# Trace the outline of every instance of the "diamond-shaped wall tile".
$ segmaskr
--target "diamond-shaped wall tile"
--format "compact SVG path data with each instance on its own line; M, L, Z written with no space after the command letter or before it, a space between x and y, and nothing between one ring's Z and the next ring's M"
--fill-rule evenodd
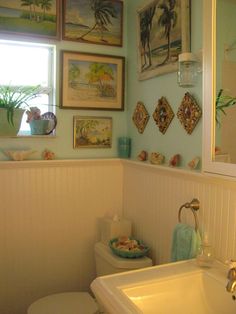
M137 128L139 133L143 133L145 128L147 124L149 119L149 115L143 103L139 101L137 104L132 118Z
M162 98L158 100L158 103L156 108L153 114L153 117L156 123L159 128L160 132L161 132L164 134L169 126L174 116L173 110L172 109L165 97L162 97Z
M201 109L194 98L191 94L187 92L184 97L178 110L177 115L177 116L184 128L188 134L191 134L200 119L202 115L202 111Z

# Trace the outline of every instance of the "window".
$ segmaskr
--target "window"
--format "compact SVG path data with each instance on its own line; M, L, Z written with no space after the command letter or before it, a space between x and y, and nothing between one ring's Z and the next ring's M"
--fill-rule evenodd
M55 113L55 90L54 86L55 80L54 58L55 54L55 47L41 44L21 43L1 40L0 43L0 85L11 85L16 86L21 85L32 86L41 85L43 88L43 93L38 97L32 100L29 104L31 106L36 106L40 109L42 113L50 111ZM30 135L30 128L28 123L26 123L26 113L23 117L19 135Z

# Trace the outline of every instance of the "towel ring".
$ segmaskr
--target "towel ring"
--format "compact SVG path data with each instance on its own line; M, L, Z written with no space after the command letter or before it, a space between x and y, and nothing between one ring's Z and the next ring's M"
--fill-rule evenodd
M179 209L178 216L178 220L180 224L181 222L181 212L183 208L190 208L194 216L195 224L195 230L197 231L199 226L198 221L197 215L196 211L199 210L200 204L199 200L197 199L193 199L190 203L186 203L182 205Z

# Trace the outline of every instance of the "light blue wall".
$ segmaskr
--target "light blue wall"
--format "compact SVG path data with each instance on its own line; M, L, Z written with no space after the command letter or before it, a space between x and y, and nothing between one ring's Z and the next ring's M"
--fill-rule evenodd
M191 135L188 135L181 125L176 116L164 135L160 133L152 117L156 105L159 98L165 96L171 105L175 115L186 91L190 91L202 107L202 98L201 75L199 77L198 83L196 87L188 89L178 87L177 82L177 76L176 72L156 77L143 81L139 81L137 75L137 41L136 12L137 8L145 2L144 0L126 0L124 3L124 44L122 48L105 46L84 44L62 41L57 43L57 104L60 104L59 93L59 79L60 75L59 70L60 66L59 53L60 50L71 50L113 55L126 56L126 89L125 112L85 110L66 110L58 109L57 114L58 122L56 138L52 138L34 139L30 138L24 139L20 138L14 139L0 139L0 149L34 149L38 151L32 158L41 159L41 152L46 148L53 150L55 152L58 159L99 158L101 157L108 158L117 156L117 137L128 134L132 139L132 158L136 159L137 154L144 149L149 152L158 151L164 154L167 160L174 154L179 153L183 156L183 166L196 155L201 156L201 134L202 121L200 121ZM113 144L111 149L73 149L73 115L106 116L113 117ZM192 20L191 40L192 52L198 52L202 47L202 0L192 0L191 12ZM143 134L141 136L133 124L132 117L137 101L143 101L150 115L150 120ZM6 156L0 151L0 159L5 160Z
M55 152L57 159L97 158L108 158L117 156L117 151L116 140L118 136L126 135L127 131L126 116L126 111L82 110L77 110L61 109L57 108L57 114L58 124L55 138L43 137L45 138L0 138L0 160L6 160L7 158L2 151L12 149L30 149L37 150L37 154L31 155L31 159L41 159L41 154L44 149L47 148ZM73 115L112 117L113 121L113 141L112 148L104 149L100 148L92 149L73 149ZM126 22L127 18L126 11L126 3L124 2L124 18L123 47L117 47L79 43L68 41L60 41L56 42L56 87L57 91L56 96L56 104L60 105L60 100L59 96L60 92L59 82L60 78L60 50L64 50L112 55L125 56L126 58L127 50L127 29ZM2 36L3 39L18 39L16 38L6 37ZM125 109L126 107L126 98L125 100Z
M132 139L133 144L132 149L132 158L135 159L139 152L144 149L149 152L160 152L165 155L168 161L173 154L180 153L182 156L182 164L183 166L195 156L201 156L202 142L202 119L198 124L191 135L188 135L181 125L176 115L179 106L184 95L187 91L191 93L202 108L202 77L200 74L197 86L189 89L179 87L177 83L177 76L176 72L156 77L142 81L138 81L137 70L137 43L136 22L136 10L146 2L142 0L128 0L128 47L128 73L127 116L128 131L129 135ZM191 42L192 52L197 52L202 49L202 0L192 0L191 9ZM158 129L152 117L154 111L158 100L162 96L166 97L172 108L175 114L175 117L164 135ZM142 101L145 105L149 113L150 117L149 121L143 134L139 134L132 120L132 117L137 101Z

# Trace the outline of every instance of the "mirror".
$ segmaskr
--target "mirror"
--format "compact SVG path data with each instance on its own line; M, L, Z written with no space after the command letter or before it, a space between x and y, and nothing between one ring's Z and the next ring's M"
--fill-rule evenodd
M204 51L203 74L203 95L204 117L203 142L204 140L203 171L230 176L236 176L236 146L235 144L236 124L236 35L235 30L236 22L235 18L236 14L236 0L209 0L204 2L204 32L203 47Z

